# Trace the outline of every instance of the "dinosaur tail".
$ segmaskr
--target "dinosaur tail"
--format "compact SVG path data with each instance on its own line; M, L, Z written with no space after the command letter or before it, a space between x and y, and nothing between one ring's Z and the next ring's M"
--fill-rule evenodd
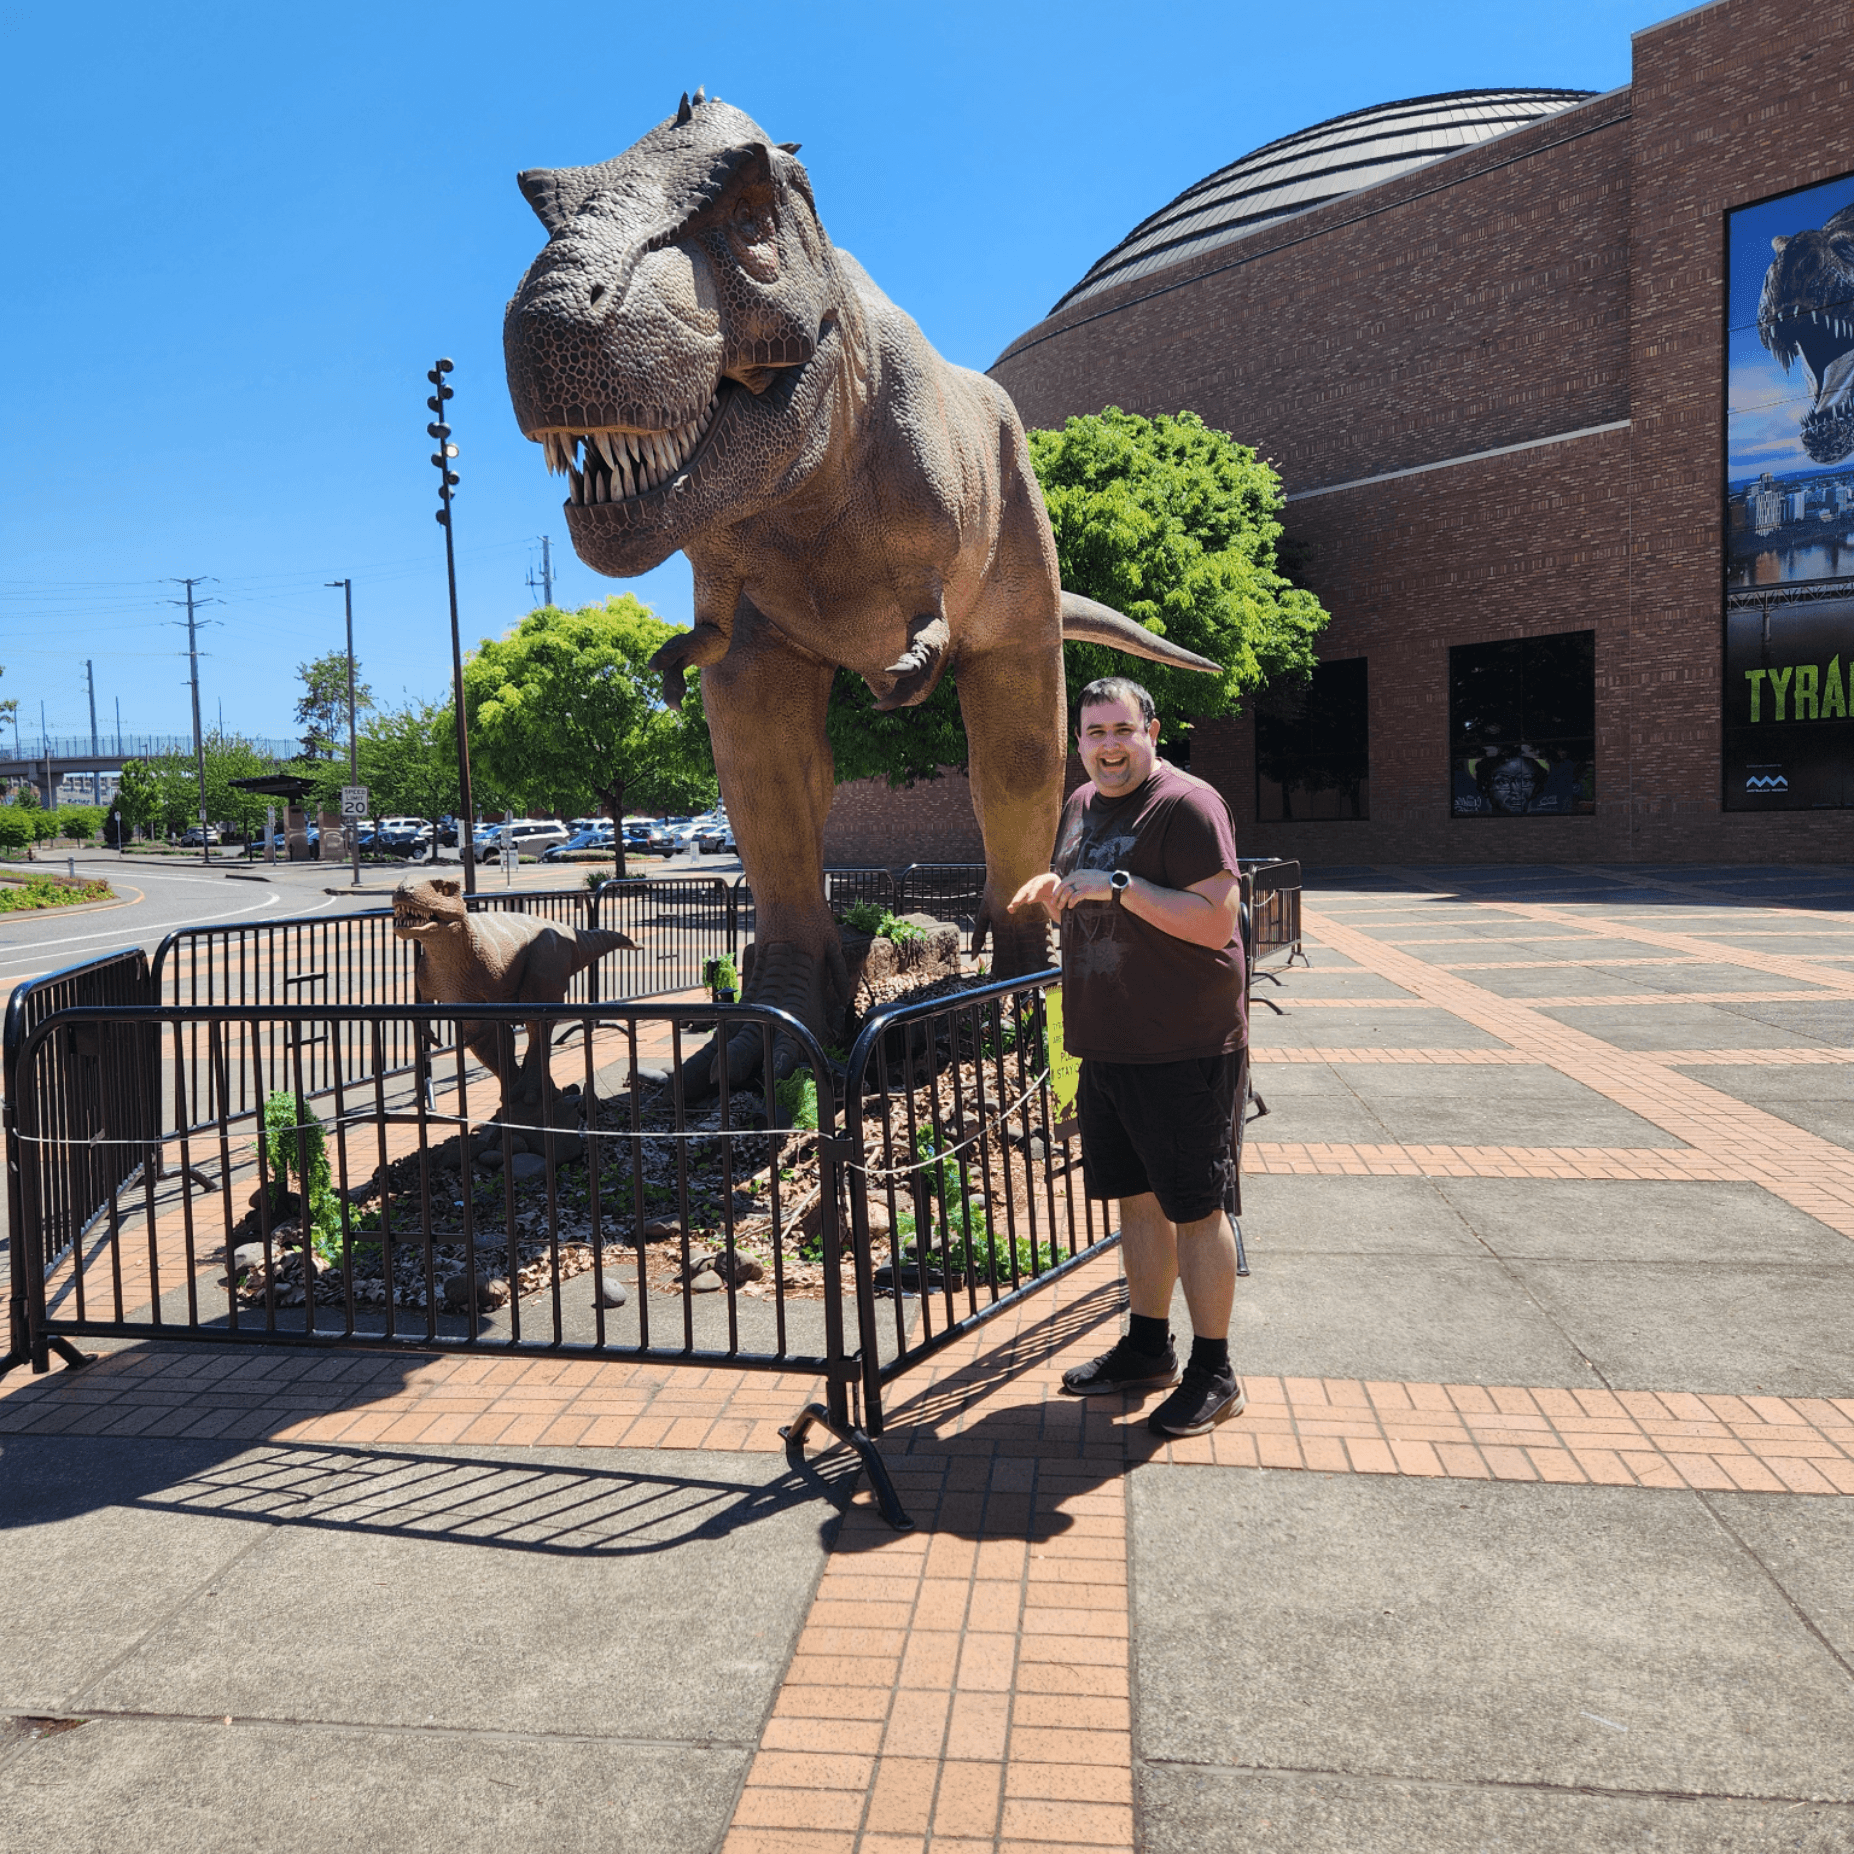
M1116 610L1065 590L1061 595L1061 619L1063 640L1093 643L1156 662L1200 672L1222 674L1221 665L1167 641Z
M613 930L599 930L580 928L573 938L577 961L575 971L585 969L610 952L621 950L635 950L638 944L629 935Z

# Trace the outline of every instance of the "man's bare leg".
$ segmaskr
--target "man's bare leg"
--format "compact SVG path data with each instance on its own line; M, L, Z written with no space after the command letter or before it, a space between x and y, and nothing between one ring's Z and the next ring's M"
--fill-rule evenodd
M1195 1336L1213 1340L1227 1339L1236 1282L1235 1240L1226 1214L1221 1208L1208 1217L1176 1226L1165 1216L1152 1193L1120 1201L1123 1262L1129 1285L1130 1311L1146 1318L1169 1319L1174 1283L1181 1273Z

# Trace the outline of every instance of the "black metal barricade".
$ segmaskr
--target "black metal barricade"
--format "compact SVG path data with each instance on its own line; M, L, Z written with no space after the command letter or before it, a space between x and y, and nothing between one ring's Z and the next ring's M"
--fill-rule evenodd
M767 1007L473 1004L466 1033L537 1026L527 1063L555 1086L499 1119L502 1089L457 1037L456 1006L87 1006L55 1012L25 1032L12 1059L7 1108L17 1214L12 1262L21 1328L8 1361L43 1370L83 1335L622 1359L795 1372L825 1379L827 1401L805 1412L863 1452L886 1507L899 1511L850 1401L863 1367L846 1334L835 1094L829 1060L802 1024ZM757 1033L767 1074L779 1048L797 1068L773 1096L722 1087L705 1101L687 1099L683 1066L714 1028ZM119 1091L72 1085L72 1051L132 1048L139 1062ZM341 1064L319 1109L306 1093L316 1041L373 1051L360 1071ZM427 1085L395 1068L388 1055L399 1027L435 1049ZM216 1079L206 1106L184 1086L195 1036ZM170 1108L162 1114L157 1062L172 1064Z
M624 932L637 942L637 948L607 954L596 971L605 996L626 998L700 989L708 962L725 954L738 958L740 942L737 902L727 882L721 877L632 878L602 884L596 895L596 913L590 924L598 928Z
M906 866L899 875L897 913L925 912L946 920L976 920L983 898L986 879L985 864L915 864Z
M1301 941L1302 868L1298 862L1256 858L1240 860L1239 869L1252 885L1252 927L1251 968L1285 951L1288 963L1307 960Z
M867 1022L850 1054L845 1099L847 1194L859 1300L865 1424L871 1436L882 1433L882 1385L1022 1296L1055 1279L1118 1239L1106 1226L1104 1210L1082 1191L1078 1129L1052 1092L1047 995L1060 976L1054 970L880 1011ZM892 1336L879 1333L878 1320L892 1322ZM893 1298L879 1309L877 1290Z
M897 897L893 877L887 867L831 867L824 870L825 899L840 921L850 908L865 904L895 912Z
M39 1116L66 1143L67 1161L39 1198L35 1236L39 1250L54 1262L70 1251L96 1206L139 1177L147 1155L141 1143L158 1125L161 1093L155 1042L143 1028L92 1022L44 1036ZM7 1104L18 1098L17 1067L21 1050L50 1020L75 1007L145 1007L154 997L148 960L138 947L69 968L16 988L9 1001L0 1042L0 1070ZM6 1115L6 1154L8 1170L9 1288L8 1346L0 1372L23 1360L28 1347L28 1276L22 1265L26 1226L20 1189L21 1153L11 1112ZM66 1339L51 1342L68 1364L80 1363L83 1355Z

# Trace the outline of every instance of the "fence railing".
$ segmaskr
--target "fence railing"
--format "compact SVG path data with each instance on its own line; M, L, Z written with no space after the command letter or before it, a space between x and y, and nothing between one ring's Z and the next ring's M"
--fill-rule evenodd
M976 919L984 894L986 871L984 864L909 864L899 873L897 913L926 912L944 918L965 921Z
M1299 862L1270 859L1242 859L1239 867L1249 886L1247 899L1250 910L1250 961L1252 969L1285 952L1289 964L1306 958L1301 942L1302 871Z
M882 1433L884 1383L1001 1309L1114 1241L1104 1210L1082 1192L1078 1130L1051 1090L1046 994L1060 974L1048 970L1029 978L983 985L948 998L891 1007L870 1017L850 1054L845 1094L846 1158L854 1269L860 1293L863 1408L869 1434ZM893 1304L878 1308L876 1289L887 1289Z
M1055 970L875 1011L840 1069L798 1022L768 1007L586 996L557 1004L469 1005L469 1018L517 1044L535 1027L526 1062L549 1081L533 1106L503 1113L499 1083L460 1037L459 1006L413 1002L410 960L382 914L269 924L271 941L216 927L169 937L151 965L132 951L21 988L10 1002L3 1041L11 1239L10 1347L0 1366L80 1363L84 1335L635 1359L809 1373L825 1386L787 1431L794 1452L817 1422L860 1450L888 1517L907 1523L869 1439L883 1430L889 1389L901 1373L1117 1241L1105 1207L1085 1195L1073 1107L1052 1084L1047 996ZM739 945L742 902L722 880L701 878L484 900L622 929L642 943L631 968L603 963L603 980L640 984ZM758 1037L760 1074L795 1056L815 1100L815 1126L791 1126L790 1092L732 1085L693 1062L710 1031ZM1243 871L1253 955L1298 936L1298 866L1273 862Z

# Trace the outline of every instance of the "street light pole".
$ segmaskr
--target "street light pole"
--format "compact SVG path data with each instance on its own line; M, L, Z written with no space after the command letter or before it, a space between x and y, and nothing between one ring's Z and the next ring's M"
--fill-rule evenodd
M436 390L426 403L436 417L427 431L439 444L430 461L439 469L441 505L435 516L444 529L453 661L454 720L458 761L460 815L457 833L465 895L475 894L474 817L468 750L452 525L452 496L460 478L450 466L459 449L449 441L452 429L444 417L445 403L455 395L443 378L454 370L452 361L441 357L427 376Z
M331 588L338 586L343 589L346 618L347 680L350 748L350 786L358 786L356 692L356 672L353 635L351 578L336 582L325 582ZM359 820L352 823L352 885L358 888L360 881L359 848Z

